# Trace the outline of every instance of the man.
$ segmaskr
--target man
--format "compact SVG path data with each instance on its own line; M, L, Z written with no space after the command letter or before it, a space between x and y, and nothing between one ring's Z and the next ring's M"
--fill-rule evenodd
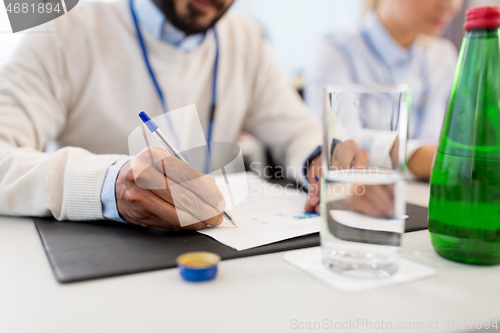
M106 218L148 226L158 226L174 230L181 229L178 214L192 217L192 223L185 229L199 229L223 222L219 214L226 205L214 182L204 178L202 190L189 188L175 208L170 190L148 190L137 185L131 166L141 164L150 152L162 158L169 155L159 150L142 152L130 162L127 156L127 136L139 125L137 114L141 109L153 116L191 104L196 104L204 132L208 130L214 82L216 101L212 142L235 142L241 130L251 133L268 145L279 162L299 168L305 163L310 164L307 177L311 183L319 173L320 156L311 155L321 142L321 125L311 117L298 96L282 77L261 32L254 24L226 12L234 0L153 0L127 1L108 3L82 3L67 14L41 27L45 34L29 34L0 75L0 214L34 216L53 215L56 219L85 220ZM351 140L336 146L335 155L340 165L365 165L368 157ZM167 172L157 169L163 178L165 173L174 181L201 176L196 170L181 162L172 162ZM317 191L307 199L306 211L318 211L319 196ZM52 154L42 153L48 140L57 140L63 148ZM215 210L214 217L197 221L198 210ZM190 128L189 120L173 124L173 128ZM189 130L179 134L189 138Z

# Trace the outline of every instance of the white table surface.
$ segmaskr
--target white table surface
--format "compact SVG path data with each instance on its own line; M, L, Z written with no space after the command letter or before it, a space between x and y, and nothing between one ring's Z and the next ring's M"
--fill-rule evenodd
M283 252L220 262L218 278L210 282L195 284L182 281L176 269L171 269L64 285L59 284L55 279L34 225L31 219L2 217L0 221L0 332L63 332L67 333L86 332L147 332L308 332L312 330L299 329L300 323L315 322L333 324L333 329L322 328L318 331L335 331L335 325L343 324L346 331L361 332L368 331L365 326L345 326L360 320L369 320L373 325L392 324L394 332L463 332L468 330L451 329L451 320L466 320L469 326L471 320L489 320L500 317L500 266L487 267L469 266L445 260L437 256L432 248L427 231L405 234L403 241L403 257L416 262L437 268L439 274L432 278L390 288L357 295L339 294L284 261ZM428 198L428 185L420 183L408 185L408 201L426 206ZM414 329L396 329L398 323L411 326L416 323ZM438 329L429 329L429 322L438 324ZM446 320L450 320L450 327L445 328Z

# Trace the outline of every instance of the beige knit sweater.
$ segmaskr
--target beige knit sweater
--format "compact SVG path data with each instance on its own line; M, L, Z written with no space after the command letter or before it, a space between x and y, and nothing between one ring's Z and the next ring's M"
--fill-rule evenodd
M140 110L146 110L152 117L162 113L160 103L144 64L132 24L127 1L109 3L81 3L67 14L42 26L37 30L54 32L28 34L9 63L0 71L0 214L7 215L42 216L52 215L58 219L84 220L102 218L100 195L107 168L128 152L127 137L139 124L137 115ZM235 142L240 131L244 130L254 135L270 146L276 158L283 163L299 167L321 141L321 126L310 115L299 97L282 77L261 32L255 25L229 13L217 25L220 41L220 58L218 88L218 103L213 136L214 141ZM196 104L202 125L206 124L208 118L215 47L213 35L208 34L201 46L189 53L183 53L151 36L146 29L142 29L152 62L167 100L169 110L192 104ZM63 148L52 154L44 153L44 147L49 140L58 140Z

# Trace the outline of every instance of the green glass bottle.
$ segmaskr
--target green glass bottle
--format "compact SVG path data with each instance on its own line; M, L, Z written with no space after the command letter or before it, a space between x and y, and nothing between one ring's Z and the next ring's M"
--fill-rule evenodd
M500 264L500 45L499 38L500 16L500 7L480 7L468 10L465 27L466 33L460 53L456 76L442 130L431 174L431 189L429 207L429 229L432 243L437 253L449 259L475 264Z

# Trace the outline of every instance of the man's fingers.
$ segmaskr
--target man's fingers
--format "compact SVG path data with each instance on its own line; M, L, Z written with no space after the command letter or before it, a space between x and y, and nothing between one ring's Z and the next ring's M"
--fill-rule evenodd
M157 226L165 228L172 227L177 230L181 230L181 224L179 220L179 215L181 215L185 223L188 225L187 216L183 216L181 210L176 208L172 205L170 203L166 202L157 196L152 192L146 191L149 194L146 194L143 203L143 208L150 213L158 218L157 220L154 219L150 222L154 222L153 226ZM192 224L198 222L193 216L190 223Z
M319 205L320 201L320 188L319 184L315 183L310 185L308 195L307 201L306 201L304 209L307 212L314 212L317 205Z
M162 172L161 172L153 165L148 166L147 168L143 168L143 164L135 163L134 169L135 183L140 187L144 189L152 190L156 189L163 190L168 190L168 184ZM135 168L138 168L142 170L140 174L137 174ZM137 167L138 164L141 167Z
M152 193L152 199L148 202L147 207L148 211L159 217L162 221L174 221L174 225L184 229L195 230L199 227L188 227L194 224L197 224L201 222L206 225L216 226L221 224L223 220L221 215L219 214L202 219L198 218L187 211L178 207L174 207L174 206L164 201L164 200Z
M352 165L355 156L358 149L357 145L353 140L349 140L341 143L336 146L333 153L335 160L337 166L341 168L348 168Z
M307 212L314 212L316 208L316 206L318 206L320 202L320 198L316 195L314 195L310 194L309 196L308 194L308 198L305 204L304 210Z
M149 192L152 195L148 195L145 199L143 203L144 209L152 214L156 216L160 219L158 226L162 227L167 228L167 225L179 229L196 223L201 222L198 218L179 208L177 208L161 199L153 193Z
M154 193L165 201L187 212L196 217L201 221L220 215L221 212L218 211L213 207L208 204L196 194L180 184L171 179L164 177L164 181L168 182L168 190L151 190Z
M160 160L161 168L157 167L158 163L150 162L155 160L155 149L147 149L132 160L123 165L117 178L115 188L117 207L120 214L127 222L143 226L155 226L178 231L183 229L198 230L205 228L207 224L215 226L222 223L222 215L195 194L176 182L172 182L164 176L165 166L164 161ZM169 181L174 189L180 191L179 200L173 200L176 194L174 190L169 189ZM182 207L173 207L180 202L184 203ZM137 174L134 169L134 165L139 167ZM212 178L211 185L216 186ZM199 212L204 212L202 217ZM196 216L193 212L198 212Z
M222 215L219 215L215 216L206 220L199 222L206 226L216 226L220 225L223 221L223 219ZM201 230L199 229L192 229L199 227L195 225L199 224L197 223L195 224L184 227L183 228L183 229L188 230ZM194 227L191 226L196 226Z
M200 197L201 199L220 212L225 208L225 200L220 190L217 186L212 176L201 173L187 164L162 149L152 147L140 153L136 158L133 165L135 178L151 165L170 180L173 180L176 184L180 184ZM151 189L164 189L166 188L153 172L150 185L147 180L145 183Z
M143 169L142 173L136 178L136 183L139 187L150 190L165 201L197 217L199 221L201 221L219 215L221 212L207 203L196 194L191 191L174 180L168 178L154 166L150 166L147 168ZM164 164L164 160L160 162Z
M206 175L199 172L195 169L183 162L175 158L168 158L164 160L164 171L169 180L172 180L176 183L181 185L194 193L204 201L214 208L220 213L226 206L225 200L220 190L216 184L214 178L210 175Z
M197 222L199 223L192 224L188 226L182 228L182 230L189 230L196 231L205 229L207 226L208 225L203 222Z
M369 155L366 151L359 149L355 152L353 168L368 168Z
M149 148L140 153L134 160L133 166L136 182L140 187L153 190L165 190L162 192L156 191L156 193L166 201L176 205L192 214L196 212L197 216L202 220L220 214L225 207L225 200L220 190L217 186L212 176L203 174L164 150L156 148ZM196 198L202 198L200 199L209 205L205 205ZM181 187L185 188L189 191L184 191ZM194 195L188 193L190 190ZM208 206L215 208L211 210ZM169 187L173 187L169 192Z
M132 224L140 225L142 226L159 227L174 231L178 231L182 230L178 221L175 209L172 205L170 211L167 207L164 211L168 212L166 214L164 213L161 218L156 215L157 213L149 211L153 209L151 209L148 204L141 204L139 208L137 207L130 213L125 217L126 221ZM148 191L144 191L149 193L151 196L150 198L145 192L143 195L145 203L151 201L155 202L155 195ZM162 204L170 205L166 203Z
M357 196L355 195L350 197L346 200L346 204L348 208L355 212L367 215L378 218L382 218L386 216L385 212L379 207L377 203L370 200L365 196Z
M223 217L220 215L208 219L191 225L181 228L184 230L200 230L204 229L208 226L216 226L220 225L223 221Z
M153 147L148 147L141 152L137 156L130 160L132 170L135 177L136 181L144 174L142 173L149 174L153 173L151 169L155 169L161 173L163 173L162 169L163 171L161 160L168 158L173 156L165 150L159 148ZM144 185L139 185L144 188L148 188L146 184ZM158 186L158 183L153 183L154 186ZM162 185L164 186L159 188L164 188L165 184ZM148 176L144 179L147 180Z
M367 215L374 217L380 218L384 216L382 211L381 211L372 203L364 198L365 197L354 196L347 199L346 204L348 208L355 212Z
M380 185L357 185L357 188L352 190L359 194L351 196L346 202L349 208L359 213L366 214L374 217L383 218L392 218L394 215L394 199L386 186Z
M207 227L207 225L216 226L222 223L223 220L221 215L213 217L204 221L199 221L194 217L187 218L187 213L163 201L154 195L145 199L152 204L145 207L151 214L148 218L139 220L135 219L129 220L131 223L144 226L152 226L159 227L174 231L187 230L201 230ZM180 221L184 221L191 224L181 226ZM179 222L179 215L181 216Z
M351 167L357 168L368 167L369 155L366 151L359 149L355 141L349 140L335 146L334 157L338 167L343 168L347 168Z
M354 195L347 199L346 204L353 210L357 212L375 217L384 218L392 218L394 215L394 199L393 188L382 185L360 185L353 186ZM366 151L359 149L356 143L352 140L348 140L336 146L334 152L336 164L339 168L368 168L369 155ZM311 208L311 206L306 204L306 208Z
M365 197L372 205L376 206L377 210L381 212L384 216L389 217L393 217L394 213L394 196L386 186L382 185L365 185L366 190Z

